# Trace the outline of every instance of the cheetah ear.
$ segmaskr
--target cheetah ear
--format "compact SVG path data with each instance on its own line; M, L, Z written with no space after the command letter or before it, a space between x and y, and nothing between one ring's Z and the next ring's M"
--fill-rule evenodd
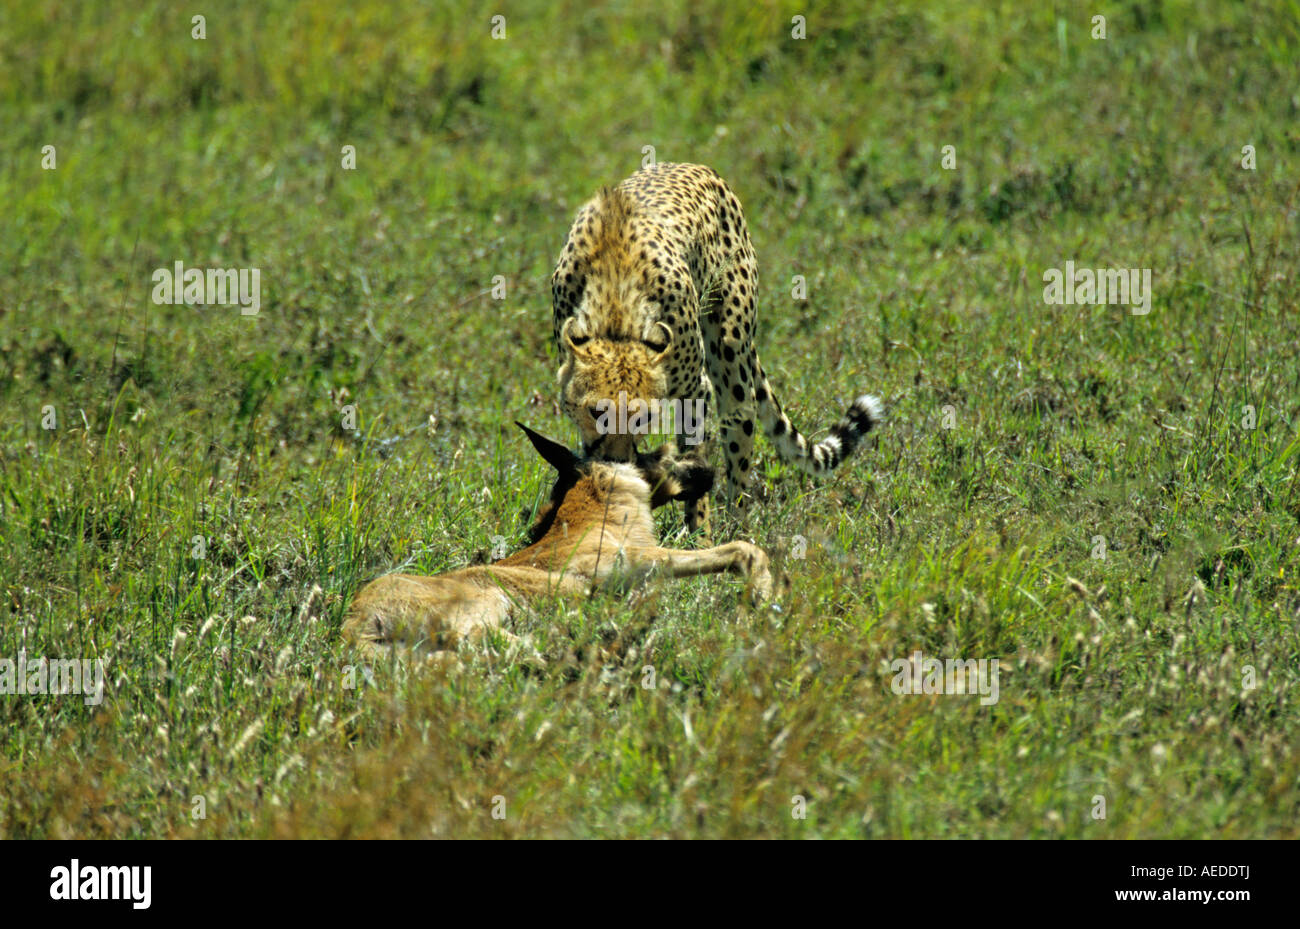
M570 316L564 323L561 329L561 341L567 348L570 352L574 352L581 346L589 341L589 336L579 335L575 335L573 330L577 321L576 317Z
M559 443L545 437L516 421L517 425L524 431L538 453L561 474L569 473L575 469L577 464L577 457L567 448Z
M672 329L662 322L656 322L656 330L662 330L662 332L656 331L653 337L644 340L644 344L656 353L655 360L660 360L665 356L671 347L674 335Z

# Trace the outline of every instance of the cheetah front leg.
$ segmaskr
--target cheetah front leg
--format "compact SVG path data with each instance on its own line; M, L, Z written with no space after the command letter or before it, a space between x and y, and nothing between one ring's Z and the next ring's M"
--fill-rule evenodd
M701 329L706 346L706 369L715 391L719 419L718 430L726 458L727 500L729 514L741 526L746 518L756 422L757 364L752 340L754 313L753 289L758 277L751 254L740 258L735 271L723 280L716 299L701 317Z
M734 344L724 336L723 344L724 357L709 356L708 363L711 378L715 386L718 410L718 431L726 461L726 497L729 513L739 525L743 525L747 514L749 485L752 468L756 410L753 382L747 368L737 363L740 354ZM728 362L725 355L730 355L732 361Z
M714 443L714 431L708 416L709 402L712 396L712 386L707 375L701 373L698 396L682 398L682 415L676 423L676 446L683 460L695 461L704 466L708 465L710 451ZM692 533L699 532L706 538L710 535L708 494L684 500L684 513L687 530Z

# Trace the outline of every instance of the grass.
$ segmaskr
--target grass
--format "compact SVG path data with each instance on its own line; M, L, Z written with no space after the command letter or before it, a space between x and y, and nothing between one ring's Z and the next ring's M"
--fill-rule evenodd
M786 6L509 4L502 41L486 15L444 4L362 2L337 15L308 2L232 3L210 13L199 41L183 4L32 3L0 12L0 268L0 656L102 657L108 669L102 705L71 696L0 696L0 837L1297 837L1300 808L1300 524L1300 357L1296 3L1131 2L1108 10L1105 41L1072 3L808 6L806 40L793 40ZM821 484L782 467L765 440L748 536L770 548L791 581L776 610L746 609L734 578L655 585L639 596L552 604L524 625L552 663L537 674L482 651L460 671L411 676L398 667L363 668L337 635L345 603L366 579L399 566L428 573L466 564L500 535L515 547L550 478L511 421L574 440L556 410L548 276L578 203L638 168L646 145L660 158L714 165L743 198L760 261L758 346L784 404L803 430L822 430L862 390L886 397L891 421L869 448ZM1152 311L1044 304L1042 273L1065 265L1154 269ZM263 308L153 305L151 272L180 260L190 267L260 267ZM999 659L1001 699L893 695L888 663L918 650L931 657Z

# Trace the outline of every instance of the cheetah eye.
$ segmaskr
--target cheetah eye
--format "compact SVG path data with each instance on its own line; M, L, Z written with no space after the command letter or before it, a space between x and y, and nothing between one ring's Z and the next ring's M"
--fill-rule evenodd
M583 345L590 341L590 336L570 336L569 340L572 345L578 347Z
M672 339L672 331L664 322L657 322L653 328L641 341L649 349L657 355L661 355L666 352Z

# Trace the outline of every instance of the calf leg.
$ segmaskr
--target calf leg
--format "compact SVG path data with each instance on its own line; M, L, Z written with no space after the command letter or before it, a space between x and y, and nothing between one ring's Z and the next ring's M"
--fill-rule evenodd
M694 551L657 548L639 554L673 577L680 577L727 572L739 574L747 578L756 601L764 599L772 594L772 581L768 556L763 550L748 542L737 541L707 549Z

